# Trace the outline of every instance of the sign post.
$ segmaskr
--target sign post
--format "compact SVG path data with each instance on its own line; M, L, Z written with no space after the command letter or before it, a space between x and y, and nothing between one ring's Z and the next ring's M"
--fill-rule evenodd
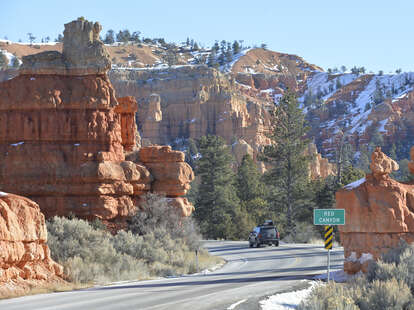
M330 277L330 250L332 249L333 237L333 225L345 225L345 209L314 209L314 225L325 225L324 234L324 248L328 250L327 275L327 280L329 283Z

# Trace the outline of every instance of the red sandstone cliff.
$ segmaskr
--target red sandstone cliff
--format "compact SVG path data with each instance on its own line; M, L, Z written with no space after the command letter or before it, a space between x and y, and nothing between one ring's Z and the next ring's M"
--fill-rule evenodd
M179 196L185 194L193 177L192 169L185 163L182 152L177 161L171 162L169 155L175 153L169 148L150 147L138 150L135 117L137 108L135 99L130 97L116 99L114 90L106 74L110 64L104 45L99 40L100 25L79 19L66 25L63 54L47 52L24 57L22 69L19 76L0 84L0 189L21 194L35 200L47 217L72 213L86 219L99 218L107 222L123 222L125 218L140 202L140 197L150 190L169 196L172 205L182 207L183 214L190 215L193 207ZM145 163L139 159L141 154L146 152L156 153L157 162ZM129 153L131 160L125 160L125 150ZM158 171L163 168L168 174Z
M50 256L50 251L47 245L47 233L44 216L40 211L39 206L34 202L24 197L0 192L0 297L4 297L13 294L23 293L32 286L39 287L53 283L63 283L62 277L63 271L63 267L54 262Z
M414 242L414 185L400 183L390 178L388 174L398 169L398 164L388 157L378 147L372 155L371 169L372 173L367 175L364 179L351 183L336 193L336 208L345 209L346 215L346 225L339 227L341 242L344 248L345 256L344 270L349 273L355 273L361 270L366 272L369 260L380 258L381 254L398 245L400 239L410 242Z

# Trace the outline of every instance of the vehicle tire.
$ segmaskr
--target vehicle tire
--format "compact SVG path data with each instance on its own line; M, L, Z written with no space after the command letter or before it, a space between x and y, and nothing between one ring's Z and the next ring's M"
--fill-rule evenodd
M252 248L253 246L253 244L249 242L249 247Z
M279 246L279 242L278 241L274 244L277 248Z

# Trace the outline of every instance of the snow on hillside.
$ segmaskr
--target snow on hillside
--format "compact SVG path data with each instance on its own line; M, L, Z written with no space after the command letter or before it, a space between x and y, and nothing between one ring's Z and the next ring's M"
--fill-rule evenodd
M21 60L20 60L15 56L11 53L5 50L0 49L0 53L3 53L6 57L8 60L8 66L11 67L13 66L14 61L15 57L19 63L19 65L21 64Z
M348 119L347 124L347 128L351 134L358 132L361 133L371 124L367 119L370 114L374 111L376 106L387 99L396 100L404 97L408 92L413 90L414 80L414 72L384 75L366 75L370 79L367 85L357 93L353 91L351 95L356 96L356 99L351 102L346 102L345 97L338 96L337 91L354 81L358 78L363 77L356 74L348 73L333 75L324 72L320 72L311 77L307 82L307 85L303 95L299 98L299 102L304 103L309 96L316 96L324 105L332 96L336 95L335 100L342 101L346 104L346 112L344 117ZM331 119L321 125L321 127L328 128L335 126L337 119ZM380 131L385 132L385 126L388 120L381 120L379 126ZM304 108L307 113L309 108L305 104ZM340 114L339 118L344 118Z

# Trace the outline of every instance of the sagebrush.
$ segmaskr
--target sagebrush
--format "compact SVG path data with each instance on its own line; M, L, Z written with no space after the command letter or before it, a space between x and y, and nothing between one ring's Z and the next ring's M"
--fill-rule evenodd
M382 309L405 310L414 309L414 298L412 292L414 292L414 245L409 245L402 241L399 246L382 256L381 260L371 263L368 273L347 283L343 284L330 283L324 286L317 286L311 293L298 307L299 310L349 310L359 309L363 310Z
M122 230L113 236L97 221L90 223L82 219L54 217L47 222L47 226L49 235L48 242L53 259L64 266L65 272L71 282L82 283L96 282L103 283L112 281L145 279L156 276L175 275L196 272L195 254L194 249L198 250L200 257L200 268L206 268L210 265L218 263L219 259L210 257L206 251L200 248L200 236L192 219L177 216L177 210L171 211L164 198L151 194L147 198L143 210L132 215L127 231Z

